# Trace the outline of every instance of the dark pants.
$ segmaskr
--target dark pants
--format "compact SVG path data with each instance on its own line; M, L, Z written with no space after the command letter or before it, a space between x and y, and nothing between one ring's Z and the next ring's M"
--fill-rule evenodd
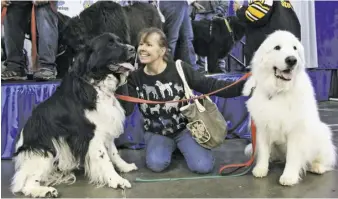
M6 63L8 71L10 70L22 67L26 67L25 59L23 53L25 34L30 32L29 20L31 16L32 3L28 1L12 1L10 6L8 7L4 22L5 45L7 58ZM38 39L37 37L38 49L38 63L41 68L55 68L56 66L55 62L58 46L58 20L57 16L52 9L50 3L37 7L36 8L36 17L37 31ZM56 9L56 1L52 1Z
M193 66L197 65L196 64L196 57L194 49L192 44L193 38L193 31L191 21L189 17L189 4L185 1L160 1L159 5L161 11L165 18L165 22L164 29L167 36L170 50L173 57L177 56L176 50L179 49L179 53L178 58L188 63ZM178 44L178 40L180 41Z

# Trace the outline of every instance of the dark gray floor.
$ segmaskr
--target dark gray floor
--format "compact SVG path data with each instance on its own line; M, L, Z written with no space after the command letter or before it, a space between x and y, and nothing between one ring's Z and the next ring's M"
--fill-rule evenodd
M185 162L181 156L174 156L172 165L166 172L158 174L152 173L145 168L143 151L122 150L121 153L125 160L135 162L141 170L123 175L132 182L132 189L125 190L116 190L109 188L96 188L88 184L88 181L81 175L77 175L77 182L72 185L61 185L56 187L62 197L71 198L118 198L122 197L127 198L193 198L243 197L251 198L254 197L281 197L334 198L338 198L338 172L337 170L321 175L307 174L301 183L293 187L283 187L278 184L278 179L282 172L283 165L277 164L272 165L268 177L261 179L254 178L251 173L240 177L229 177L210 179L188 180L146 183L142 182L135 182L135 178L169 178L198 176L188 171ZM243 154L243 150L246 144L245 140L227 140L225 144L214 152L219 159L216 165L232 163L237 163L244 162L246 159ZM320 104L320 111L323 120L332 126L335 136L335 142L338 147L338 102L326 102ZM12 198L13 197L21 197L21 195L15 196L9 192L10 179L13 174L13 164L9 161L2 161L1 169L2 173L1 178L1 187L2 197ZM216 175L219 166L214 169Z

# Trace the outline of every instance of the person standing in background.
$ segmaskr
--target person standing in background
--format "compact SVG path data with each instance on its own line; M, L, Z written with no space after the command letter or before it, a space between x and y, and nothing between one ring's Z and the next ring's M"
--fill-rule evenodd
M165 19L164 26L164 31L168 39L170 54L176 59L180 59L186 62L190 65L197 69L196 60L196 56L194 48L192 43L194 36L191 22L189 14L189 7L190 5L194 7L199 10L204 9L200 4L195 1L187 0L189 1L173 1L161 0L156 2L157 3ZM179 53L175 52L179 49Z
M2 72L1 77L2 80L22 80L27 79L27 66L25 62L25 57L23 53L25 34L28 30L32 7L32 2L36 7L36 13L37 39L38 59L37 61L39 66L37 71L34 71L33 78L45 80L55 79L57 74L56 63L55 63L58 47L58 18L52 7L53 5L56 9L57 1L51 1L51 2L43 0L25 1L15 1L1 0L1 7L6 6L7 7L7 13L4 19L4 30L5 34L4 37L6 53L7 57L6 61L6 69Z

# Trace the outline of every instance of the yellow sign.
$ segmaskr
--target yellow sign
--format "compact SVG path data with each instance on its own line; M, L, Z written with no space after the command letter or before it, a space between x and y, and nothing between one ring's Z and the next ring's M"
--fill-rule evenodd
M291 8L292 10L293 8L291 4L288 0L281 0L281 5L286 8L290 8L289 9Z

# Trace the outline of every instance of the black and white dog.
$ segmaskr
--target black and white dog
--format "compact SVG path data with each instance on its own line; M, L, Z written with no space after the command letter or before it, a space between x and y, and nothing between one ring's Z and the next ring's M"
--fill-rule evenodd
M60 85L52 96L37 106L18 137L16 144L14 157L15 165L15 172L12 182L11 189L13 193L22 192L25 196L38 197L57 197L58 193L56 189L50 186L75 180L75 176L72 171L84 165L85 173L89 178L91 183L98 185L106 185L113 188L130 188L132 184L117 173L114 166L123 173L138 169L134 163L126 163L119 155L113 140L123 134L125 115L124 111L114 94L117 88L125 83L129 72L134 69L130 63L135 57L135 48L122 42L115 34L105 33L92 39L76 57L73 66L63 79Z

